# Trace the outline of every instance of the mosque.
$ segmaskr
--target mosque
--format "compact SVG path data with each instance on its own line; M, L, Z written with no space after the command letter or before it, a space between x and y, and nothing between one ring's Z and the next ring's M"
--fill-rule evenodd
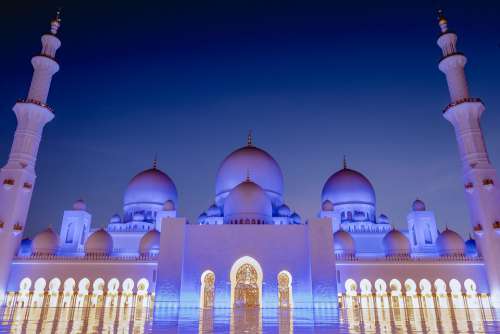
M376 192L369 179L346 163L325 180L316 217L302 217L286 203L282 170L272 155L254 144L252 136L248 136L246 145L236 149L223 160L216 175L213 205L202 211L195 222L178 216L177 208L179 199L174 181L156 165L135 175L127 185L123 198L123 213L112 215L106 228L94 228L92 216L83 200L79 200L64 212L60 232L48 227L31 240L23 236L35 179L35 164L44 126L55 117L47 101L52 76L60 69L55 57L61 43L57 35L61 23L58 16L51 23L50 32L42 36L42 50L32 61L34 73L27 97L14 105L17 127L7 164L0 170L0 243L3 251L0 255L0 302L10 307L56 306L95 307L177 307L228 308L246 306L269 308L375 308L500 308L500 267L495 255L500 253L500 206L496 172L489 160L479 122L484 106L480 99L470 97L464 70L467 58L456 49L457 35L448 29L448 22L441 13L439 17L440 32L437 42L443 53L438 67L446 75L451 101L442 114L454 127L463 169L465 195L469 206L473 239L465 240L450 228L439 231L433 213L423 200L417 199L408 205L407 229L399 230L392 226L387 215L377 213Z

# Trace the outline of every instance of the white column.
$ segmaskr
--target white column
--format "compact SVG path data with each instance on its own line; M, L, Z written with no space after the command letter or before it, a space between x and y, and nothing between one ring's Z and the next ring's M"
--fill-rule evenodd
M51 32L42 36L42 49L41 54L32 58L32 63L34 71L32 80L27 99L18 101L13 107L17 120L17 125L11 150L7 164L0 171L0 244L2 248L0 255L0 305L3 301L8 281L12 259L19 247L27 217L36 176L35 171L35 164L44 126L55 117L53 113L46 103L52 77L60 68L54 59L56 51L60 46L60 40L55 36L60 25L60 20L58 15L51 23Z
M443 115L454 127L462 164L465 191L470 213L470 220L476 234L479 251L484 259L492 302L496 308L500 308L500 266L497 258L500 253L500 235L498 231L497 223L500 219L500 194L498 190L496 171L490 162L486 148L480 124L480 117L485 108L479 99L470 97L464 69L467 60L464 55L456 51L457 36L448 30L447 21L440 12L439 22L442 32L437 42L443 52L443 57L439 64L439 68L446 76L450 94L451 102L444 111Z

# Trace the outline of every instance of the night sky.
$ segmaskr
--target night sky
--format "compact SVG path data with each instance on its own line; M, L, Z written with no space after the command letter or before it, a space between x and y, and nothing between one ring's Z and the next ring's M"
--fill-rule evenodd
M173 178L179 191L179 215L194 220L214 199L215 175L220 162L233 150L245 144L248 130L253 128L255 144L271 153L281 166L285 179L285 201L303 217L314 217L319 210L321 189L327 178L342 166L342 156L346 153L349 166L365 174L376 188L378 213L386 213L395 226L405 228L407 214L414 199L419 196L435 212L440 229L447 225L466 236L470 227L463 188L460 163L453 128L442 116L442 109L450 102L444 77L437 67L441 51L435 43L438 32L435 9L443 6L451 28L459 34L459 47L469 58L467 70L471 94L484 99L487 109L482 118L482 126L492 162L500 168L500 67L500 2L496 1L293 1L175 1L149 2L99 1L21 1L0 5L2 38L0 94L0 156L3 164L7 159L16 123L12 107L17 99L26 96L32 73L30 57L40 51L39 37L49 29L49 22L58 5L64 6L63 21L59 36L63 43L57 55L62 70L55 75L48 101L55 109L57 117L45 127L37 165L37 180L28 221L27 234L31 235L49 225L59 229L63 212L78 198L84 198L93 217L93 227L105 226L112 214L121 212L123 194L129 180L140 171L151 167L154 154L158 153L159 167Z

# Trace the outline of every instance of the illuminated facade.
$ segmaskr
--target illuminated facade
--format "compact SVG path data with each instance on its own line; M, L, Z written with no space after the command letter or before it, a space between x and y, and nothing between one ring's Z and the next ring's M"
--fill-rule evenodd
M9 307L48 306L161 308L166 307L236 308L243 306L262 308L367 308L484 308L499 307L500 269L494 257L499 250L500 229L495 171L489 162L479 125L479 117L484 108L480 101L469 97L464 73L465 57L456 51L456 35L448 31L446 20L440 15L441 34L438 43L444 52L439 67L446 75L452 101L443 114L455 127L464 169L465 186L477 248L474 240L464 241L460 235L449 229L438 231L435 216L419 198L413 202L407 217L407 229L395 230L385 214L377 215L375 190L366 176L348 167L347 162L324 183L318 217L304 220L285 203L283 175L280 166L270 154L255 145L250 133L246 145L232 152L221 164L216 178L214 203L193 222L177 216L178 195L174 181L155 164L131 178L124 195L123 215L113 214L106 228L92 228L92 217L83 200L76 201L71 209L64 212L60 232L48 228L29 240L22 237L35 177L34 167L43 126L55 116L46 103L52 75L60 68L54 58L61 41L56 37L60 24L59 17L52 21L51 32L42 37L42 53L33 58L34 74L28 97L14 105L18 126L7 165L0 171L0 241L5 250L0 257L0 289L2 300Z

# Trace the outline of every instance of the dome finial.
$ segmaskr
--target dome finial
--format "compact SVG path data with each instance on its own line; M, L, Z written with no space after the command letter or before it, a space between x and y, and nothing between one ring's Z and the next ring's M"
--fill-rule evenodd
M247 169L246 182L250 182L251 181L250 174L250 170L248 167Z
M153 169L157 169L158 162L157 159L157 153L155 153L153 163Z
M343 169L347 169L347 161L345 153L343 156Z
M62 8L58 8L55 18L51 21L51 34L56 35L61 24L61 12Z
M247 139L247 146L253 146L253 134L251 128L248 132Z
M437 14L438 12L438 23L441 29L442 34L443 33L446 33L448 30L448 25L447 27L448 22L444 15L443 11L442 9L438 9Z

